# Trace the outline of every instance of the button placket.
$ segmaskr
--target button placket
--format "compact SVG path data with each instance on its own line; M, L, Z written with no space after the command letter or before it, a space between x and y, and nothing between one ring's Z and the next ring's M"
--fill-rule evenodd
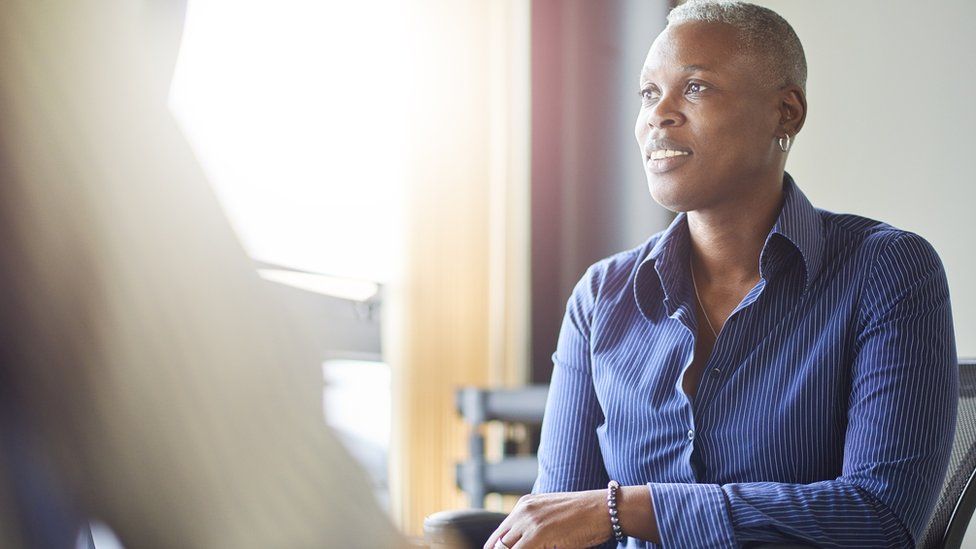
M720 389L726 366L733 363L734 358L739 352L736 342L737 332L737 320L739 315L744 313L740 312L729 316L713 347L701 379L696 400L696 412L700 413L704 405L711 396ZM706 371L711 375L704 375Z

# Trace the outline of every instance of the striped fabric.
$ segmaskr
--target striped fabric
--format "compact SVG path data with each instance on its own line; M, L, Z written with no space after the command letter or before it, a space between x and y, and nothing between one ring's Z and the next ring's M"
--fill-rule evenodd
M912 547L932 512L947 465L954 429L958 384L957 362L946 276L936 251L921 237L870 219L815 210L787 173L784 178L784 205L759 258L761 279L736 308L719 335L694 400L682 391L681 372L691 363L697 329L694 295L688 272L689 239L685 214L642 246L600 261L588 270L572 294L561 330L539 451L540 471L533 492L575 491L604 488L610 477L625 485L648 485L664 547L736 547L758 542L799 542L824 547ZM629 538L627 547L652 547L651 543Z

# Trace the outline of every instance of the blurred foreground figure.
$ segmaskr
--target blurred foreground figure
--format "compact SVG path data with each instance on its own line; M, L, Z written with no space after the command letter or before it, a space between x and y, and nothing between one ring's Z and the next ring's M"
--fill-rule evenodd
M327 430L321 417L321 371L262 293L262 287L164 104L178 45L183 5L143 0L0 0L0 381L0 547L71 547L78 522L94 518L109 524L126 547L216 548L389 547L402 544L398 534L375 502L366 479Z

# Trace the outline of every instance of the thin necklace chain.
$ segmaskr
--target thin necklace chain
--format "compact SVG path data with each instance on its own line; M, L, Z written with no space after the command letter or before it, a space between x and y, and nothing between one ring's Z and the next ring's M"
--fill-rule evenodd
M706 323L714 338L717 340L717 334L708 316L707 310L706 310L700 297L695 277L693 264L689 260L689 267L691 274L694 289L697 301L700 308L706 321Z

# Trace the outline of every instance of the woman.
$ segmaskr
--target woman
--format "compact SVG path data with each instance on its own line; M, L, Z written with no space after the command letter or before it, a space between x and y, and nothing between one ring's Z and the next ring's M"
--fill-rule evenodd
M954 431L957 391L956 357L946 276L937 254L923 238L874 220L815 209L784 170L788 153L806 118L806 64L800 43L790 25L771 10L743 3L691 1L671 12L667 29L652 44L641 75L641 110L635 127L651 194L658 203L680 213L670 227L641 246L594 264L573 291L561 331L540 448L540 471L533 495L523 498L486 544L485 548L584 547L609 541L638 546L734 547L757 542L799 542L820 546L899 547L915 545L930 516L946 469Z

